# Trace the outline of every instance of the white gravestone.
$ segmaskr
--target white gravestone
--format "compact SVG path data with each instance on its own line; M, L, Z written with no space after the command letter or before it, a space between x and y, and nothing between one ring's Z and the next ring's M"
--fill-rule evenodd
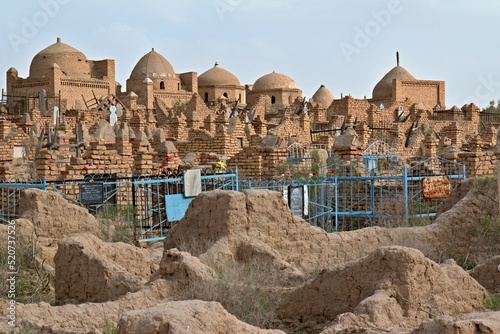
M116 113L117 117L121 117L123 113L123 107L119 102L116 106Z
M58 124L59 108L56 106L54 106L53 111L53 121L56 126Z
M118 118L116 113L117 107L116 107L113 105L109 107L110 113L110 125L113 126L117 123Z

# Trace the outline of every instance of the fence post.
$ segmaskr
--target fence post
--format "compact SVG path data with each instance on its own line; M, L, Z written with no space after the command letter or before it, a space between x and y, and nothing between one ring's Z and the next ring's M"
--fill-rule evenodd
M236 191L239 191L239 176L238 165L236 165Z
M409 206L408 199L408 184L407 167L403 167L403 188L404 208L404 225L408 227L409 220L409 216L408 218L409 213L409 209L408 204Z
M371 176L370 174L370 208L372 217L371 217L373 221L375 218L375 183L374 185L375 177L375 170L373 167L370 172Z
M136 205L136 199L135 182L135 178L133 170L131 174L132 188L132 205L135 211Z
M336 175L334 179L335 185L335 231L338 232L338 182L337 177Z

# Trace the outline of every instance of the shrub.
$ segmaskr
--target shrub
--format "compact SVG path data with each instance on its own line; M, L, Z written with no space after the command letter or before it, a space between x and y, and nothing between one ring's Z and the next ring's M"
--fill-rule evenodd
M486 309L496 311L500 310L500 297L497 296L492 294L490 294L483 300L483 304Z

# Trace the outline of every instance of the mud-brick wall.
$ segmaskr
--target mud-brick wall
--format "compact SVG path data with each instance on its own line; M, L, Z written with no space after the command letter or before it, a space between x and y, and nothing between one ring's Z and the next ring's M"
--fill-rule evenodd
M328 109L328 114L333 115L342 115L346 116L350 115L358 119L358 121L367 121L367 111L370 107L370 102L366 99L356 99L350 96L347 96L341 99L334 100Z
M229 167L233 169L238 165L238 172L240 176L245 177L259 177L261 174L263 162L262 161L262 157L258 151L259 150L246 150L239 153L234 158L229 161Z
M497 159L495 151L483 151L481 152L463 152L458 154L458 162L464 164L466 167L467 177L470 177L478 175L494 175L496 172L496 163Z

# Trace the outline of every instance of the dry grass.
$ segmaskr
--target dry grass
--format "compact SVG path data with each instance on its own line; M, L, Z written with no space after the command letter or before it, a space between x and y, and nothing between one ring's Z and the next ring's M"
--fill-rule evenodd
M122 242L130 244L133 244L136 239L134 230L135 222L135 216L133 208L131 207L122 208L117 206L110 205L102 207L96 215L96 217L100 223L100 228L104 241L109 242Z
M213 243L209 240L205 239L201 240L200 239L187 236L181 239L177 240L176 244L176 248L181 251L190 253L193 256L197 257L202 254L206 252Z
M280 288L280 275L274 267L272 263L264 260L251 260L250 262L242 263L230 261L215 268L216 276L212 281L199 281L193 282L182 291L180 300L198 299L208 301L219 301L227 311L246 323L263 328L267 328L271 326L276 308L283 292Z
M447 251L442 258L452 258L465 270L469 270L474 268L478 264L485 260L498 255L500 251L500 223L498 199L497 179L493 176L479 176L469 180L472 182L471 191L473 195L478 198L473 202L477 209L479 218L476 224L470 227L468 231L463 231L470 237L470 247L465 251L458 252L454 251Z
M372 225L389 228L393 228L409 226L409 227L430 225L434 219L429 216L417 216L421 213L435 212L434 208L429 206L425 202L415 201L408 204L408 223L405 219L405 202L403 196L395 198L388 198L375 203L375 212L380 217L376 219Z
M55 300L53 285L53 277L51 273L44 268L44 263L40 259L41 257L35 239L31 240L18 232L16 236L16 248L15 261L17 270L15 298L18 303L28 303L45 302L53 304ZM0 281L5 282L7 275L7 261L8 261L6 245L2 245L0 251ZM8 289L7 284L0 284L0 296L7 297Z

